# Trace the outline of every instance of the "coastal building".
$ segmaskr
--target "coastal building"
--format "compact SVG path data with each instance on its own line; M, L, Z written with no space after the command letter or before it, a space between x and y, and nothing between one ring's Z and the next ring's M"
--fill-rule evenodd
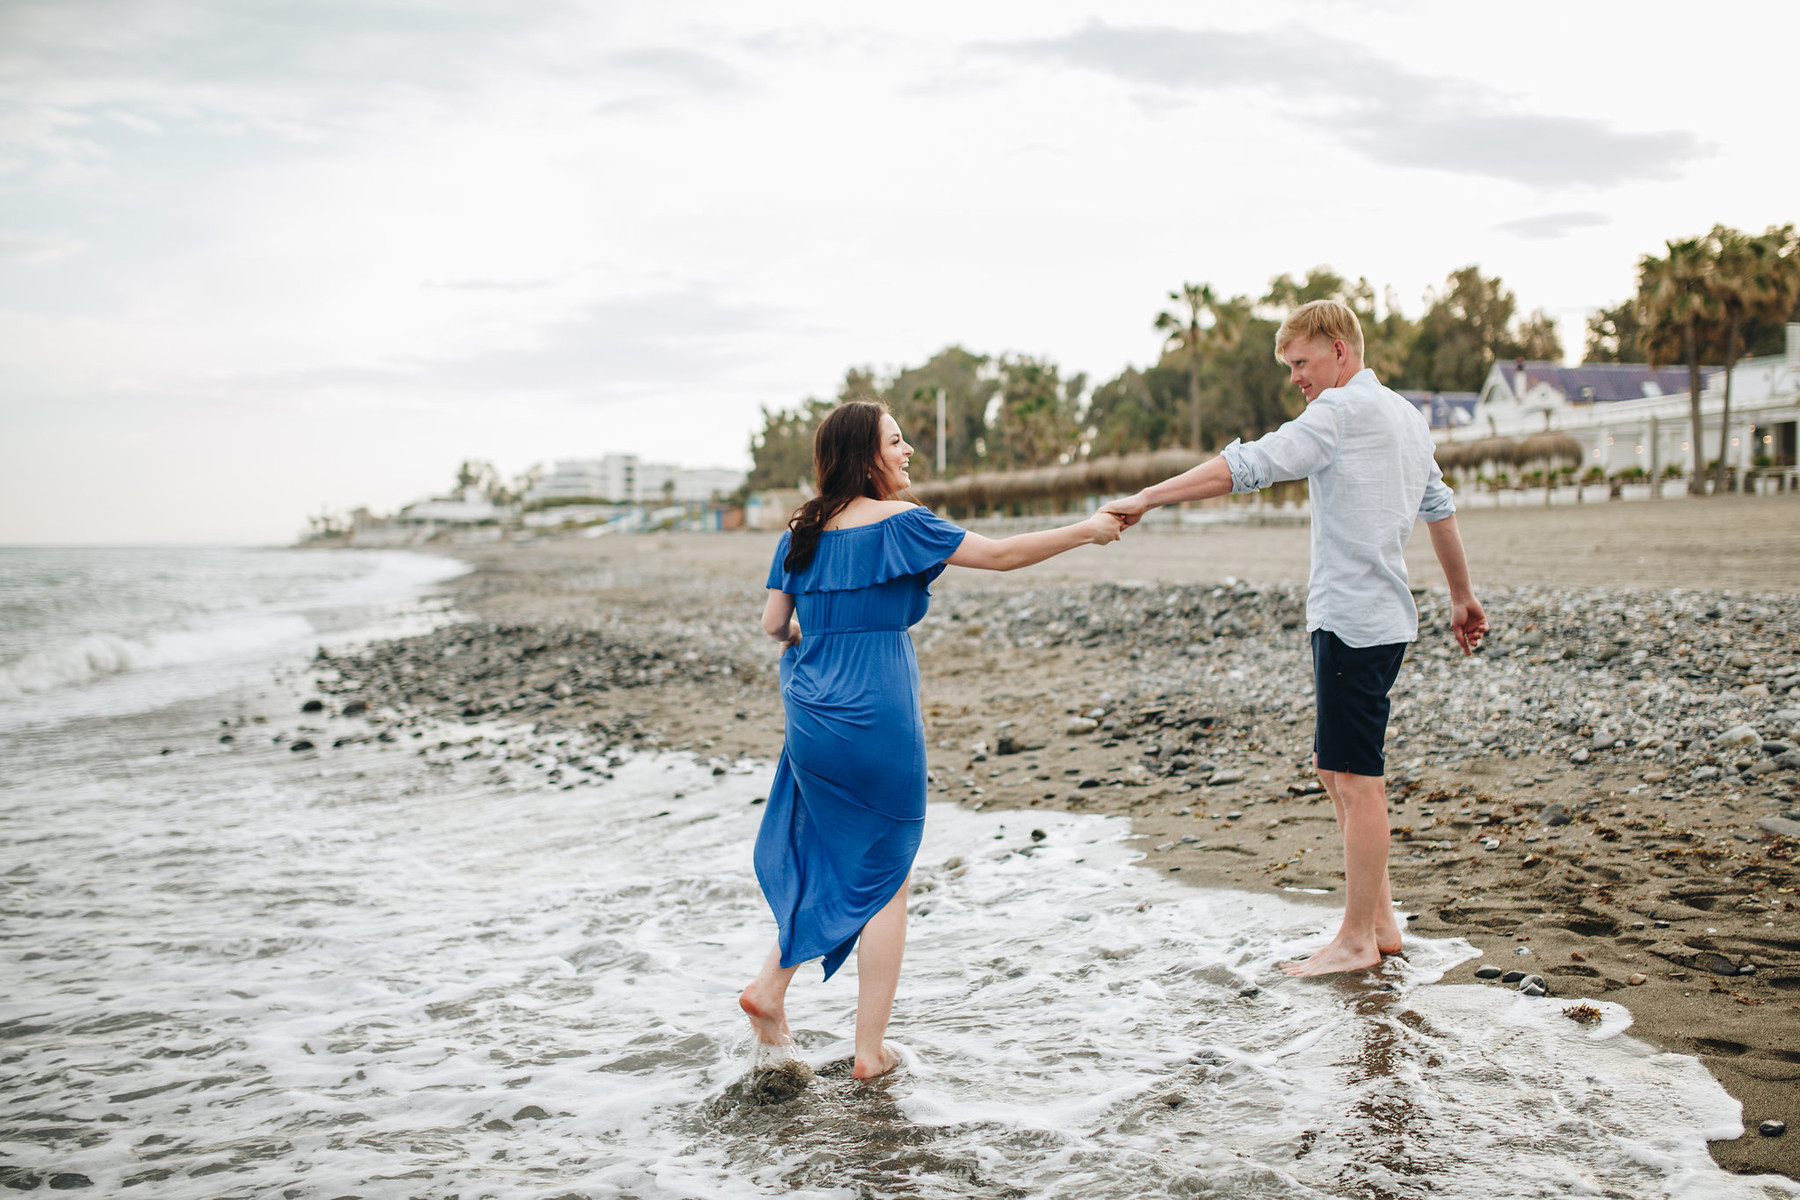
M1433 430L1454 430L1472 425L1479 394L1474 392L1439 392L1405 389L1398 389L1398 393L1424 415Z
M626 454L612 454L596 459L575 459L557 460L550 471L542 476L527 493L526 501L533 504L590 502L627 503L637 499L638 456Z
M1719 366L1702 368L1701 407L1704 431L1700 447L1692 444L1688 374L1685 367L1652 368L1644 364L1592 364L1570 367L1558 363L1516 360L1493 365L1467 420L1438 430L1439 442L1522 438L1549 430L1566 435L1580 445L1583 473L1596 467L1609 477L1641 468L1645 477L1656 478L1703 469L1719 456L1726 372ZM1732 398L1726 440L1726 465L1740 473L1761 465L1792 474L1796 465L1796 431L1800 426L1800 324L1788 325L1785 353L1741 360L1731 372Z
M669 464L645 463L633 454L610 454L601 458L557 460L524 497L528 505L538 506L593 502L619 504L703 503L738 490L745 480L745 472L721 468L687 468Z

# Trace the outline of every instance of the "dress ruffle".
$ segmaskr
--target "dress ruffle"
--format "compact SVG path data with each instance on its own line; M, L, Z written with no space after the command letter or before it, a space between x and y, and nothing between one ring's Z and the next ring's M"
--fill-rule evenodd
M943 572L946 559L959 547L967 532L920 505L871 524L821 533L812 560L802 572L790 573L783 568L792 535L786 531L780 537L766 586L794 595L865 588L905 576L925 574L927 584Z

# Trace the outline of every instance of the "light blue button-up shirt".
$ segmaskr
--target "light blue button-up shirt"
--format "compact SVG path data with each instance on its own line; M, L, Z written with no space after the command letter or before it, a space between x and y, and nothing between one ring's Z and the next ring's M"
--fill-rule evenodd
M1249 444L1235 440L1221 452L1232 471L1233 492L1257 491L1276 482L1305 478L1309 481L1311 517L1311 563L1307 609L1307 630L1326 629L1354 648L1409 641L1417 636L1417 612L1410 593L1403 552L1417 518L1436 523L1455 514L1452 491L1442 480L1426 420L1409 402L1380 384L1372 370L1363 369L1342 386L1321 391L1300 416Z

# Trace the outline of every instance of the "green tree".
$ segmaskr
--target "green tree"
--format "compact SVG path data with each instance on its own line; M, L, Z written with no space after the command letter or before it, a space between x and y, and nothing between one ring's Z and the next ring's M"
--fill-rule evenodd
M1187 375L1185 364L1174 368L1158 366L1141 371L1128 367L1120 375L1093 389L1086 412L1088 436L1093 454L1122 454L1142 450L1153 450L1185 444L1181 433L1185 422Z
M1601 308L1590 314L1586 324L1587 330L1584 357L1585 363L1635 363L1647 361L1642 335L1642 325L1636 301L1627 301L1611 308Z
M1703 251L1712 258L1711 286L1714 318L1722 326L1723 342L1724 390L1714 492L1722 495L1726 486L1732 392L1732 371L1744 351L1742 336L1747 320L1775 320L1792 311L1800 284L1795 277L1795 231L1792 225L1770 228L1756 237L1719 224L1702 240Z
M1651 365L1685 360L1688 367L1690 390L1690 435L1696 469L1689 473L1688 486L1689 495L1705 495L1703 472L1698 465L1704 462L1700 362L1704 326L1713 320L1717 309L1711 281L1715 265L1700 238L1666 242L1667 253L1661 257L1646 255L1640 260L1637 305L1643 330L1642 337Z
M766 406L762 407L763 428L751 440L752 467L746 487L752 491L776 488L794 488L811 478L813 472L812 445L813 434L819 422L836 406L833 402L809 398L792 409L772 410Z
M1510 345L1507 332L1516 308L1516 299L1497 277L1484 277L1477 266L1472 265L1450 273L1443 290L1427 293L1427 306L1403 371L1404 385L1435 391L1453 390L1478 391L1502 349Z
M1202 420L1201 416L1200 371L1211 317L1216 313L1217 301L1209 284L1183 283L1181 290L1169 292L1169 299L1181 307L1157 313L1153 328L1165 334L1164 357L1166 362L1170 350L1178 351L1187 370L1191 424L1189 445L1197 452L1201 449Z
M997 388L987 358L954 345L938 352L922 366L906 368L898 373L885 389L885 396L905 436L918 452L912 474L916 481L931 478L935 472L937 433L936 398L940 389L944 392L946 412L946 475L951 476L979 468L987 434L986 413Z
M1082 429L1079 421L1081 393L1085 390L1085 374L1063 379L1057 365L1045 359L1021 355L1006 355L998 361L999 396L988 440L989 463L1003 468L1040 466L1069 461L1078 455Z
M1543 309L1536 309L1510 334L1509 357L1522 357L1529 360L1559 362L1563 356L1563 350L1554 320Z

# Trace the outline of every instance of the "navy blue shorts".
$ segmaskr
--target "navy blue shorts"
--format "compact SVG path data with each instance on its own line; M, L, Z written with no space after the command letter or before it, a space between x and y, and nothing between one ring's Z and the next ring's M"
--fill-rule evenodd
M1390 709L1389 692L1396 679L1407 647L1405 642L1358 648L1348 646L1330 631L1321 629L1311 632L1316 704L1314 748L1319 769L1369 776L1385 775L1385 732Z

